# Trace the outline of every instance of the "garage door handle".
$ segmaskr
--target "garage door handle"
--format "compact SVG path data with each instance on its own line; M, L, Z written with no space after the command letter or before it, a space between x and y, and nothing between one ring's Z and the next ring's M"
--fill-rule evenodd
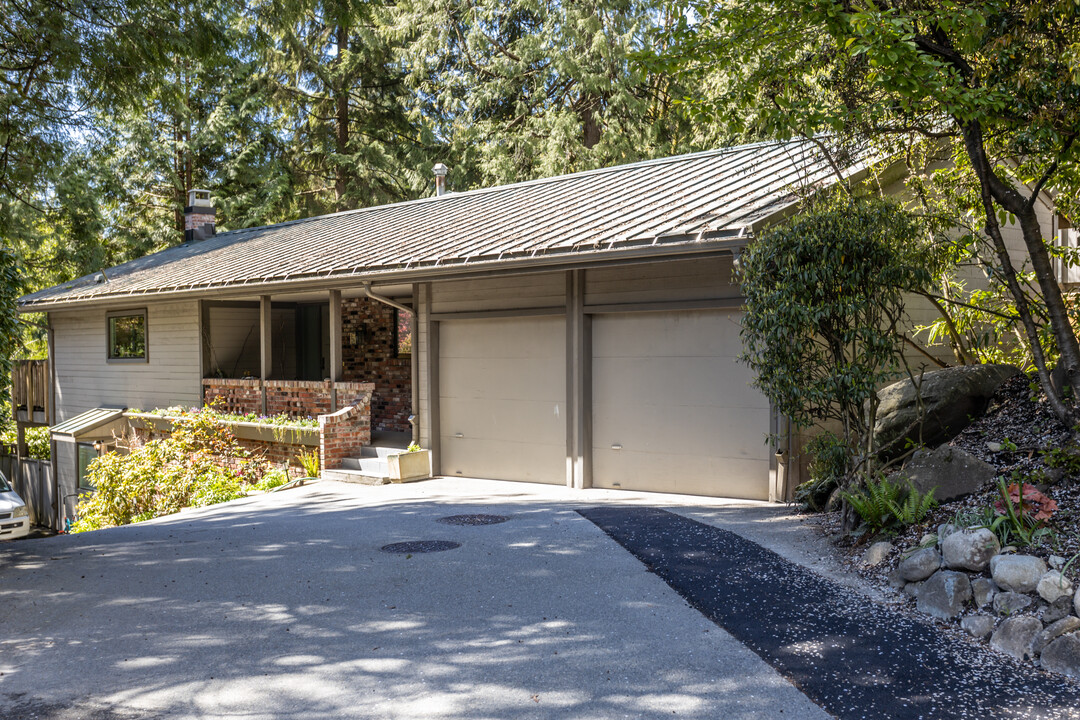
M455 438L462 438L465 436L461 433L456 433L455 436Z
M612 450L620 450L622 449L622 445L620 444L612 444L611 447Z

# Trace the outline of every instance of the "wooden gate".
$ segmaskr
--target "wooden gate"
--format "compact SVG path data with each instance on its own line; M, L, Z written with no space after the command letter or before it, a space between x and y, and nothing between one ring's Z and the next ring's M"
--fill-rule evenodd
M7 478L28 507L31 524L48 527L56 530L60 529L56 511L55 486L51 461L28 459L20 459L10 454L0 455L0 470Z

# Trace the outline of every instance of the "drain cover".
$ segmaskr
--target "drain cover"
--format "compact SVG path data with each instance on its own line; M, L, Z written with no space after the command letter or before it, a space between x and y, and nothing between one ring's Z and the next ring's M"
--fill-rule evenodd
M383 546L380 549L385 552L400 554L412 554L431 553L445 551L460 547L460 543L443 540L420 540L394 543Z
M479 526L496 524L506 522L508 518L500 515L480 514L461 514L440 518L436 521L444 524L462 526Z

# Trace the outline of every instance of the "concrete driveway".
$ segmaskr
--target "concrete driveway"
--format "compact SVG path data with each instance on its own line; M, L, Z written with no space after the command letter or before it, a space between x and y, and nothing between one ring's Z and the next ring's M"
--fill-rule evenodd
M783 519L776 507L661 495L590 491L456 478L398 486L366 487L326 482L113 530L0 545L0 718L589 718L824 718L828 716L744 646L691 608L673 590L573 509L609 503L660 505L770 541L781 554L815 554L796 522ZM432 554L389 554L379 549L386 544L414 540L451 540L461 546ZM484 526L453 526L436 519L462 513L504 514L508 522Z

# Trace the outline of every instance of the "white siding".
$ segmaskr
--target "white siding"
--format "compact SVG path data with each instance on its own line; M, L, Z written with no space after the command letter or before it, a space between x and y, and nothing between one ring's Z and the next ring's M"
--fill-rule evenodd
M106 309L93 309L49 313L54 332L56 373L56 422L61 422L81 412L101 406L122 406L145 409L179 404L196 405L201 404L201 384L199 318L199 307L196 301L169 303L135 304L126 309L147 308L148 363L109 363L106 358Z

